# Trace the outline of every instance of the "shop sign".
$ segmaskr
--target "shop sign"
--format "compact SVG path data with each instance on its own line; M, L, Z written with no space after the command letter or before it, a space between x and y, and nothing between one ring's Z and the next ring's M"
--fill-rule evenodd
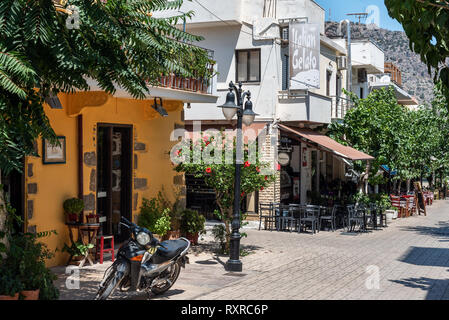
M283 166L287 166L290 162L290 158L289 154L285 153L286 152L282 152L278 154L278 162Z
M304 89L308 87L320 88L320 28L319 24L313 24L297 22L290 22L289 27L289 36L290 80L290 89Z

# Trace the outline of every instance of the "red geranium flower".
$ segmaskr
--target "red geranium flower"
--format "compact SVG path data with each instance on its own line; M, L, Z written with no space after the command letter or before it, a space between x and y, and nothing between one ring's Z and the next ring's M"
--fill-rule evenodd
M207 146L211 143L208 141L204 144Z
M247 161L244 163L244 167L249 167L251 164L250 165L249 161Z
M280 171L281 169L281 165L279 164L277 164L277 170Z
M213 170L209 167L207 168L206 169L206 173L211 173L212 171Z
M241 195L242 198L245 194L245 192L242 192Z
M265 176L265 181L269 180L268 179L268 176Z
M264 187L261 187L260 190L263 191L264 189Z

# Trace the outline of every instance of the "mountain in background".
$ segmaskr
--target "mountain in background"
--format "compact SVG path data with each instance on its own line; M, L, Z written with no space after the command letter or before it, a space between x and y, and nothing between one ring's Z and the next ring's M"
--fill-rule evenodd
M434 96L433 90L434 86L433 79L428 73L427 67L420 59L419 55L410 50L409 41L405 33L400 31L392 31L380 28L371 28L364 24L355 23L351 25L351 38L355 40L360 39L369 39L384 51L385 55L385 62L392 62L402 71L402 83L403 89L413 96L422 104L430 104ZM326 35L331 38L337 36L338 22L326 22ZM346 26L344 25L342 29L344 35L346 38Z

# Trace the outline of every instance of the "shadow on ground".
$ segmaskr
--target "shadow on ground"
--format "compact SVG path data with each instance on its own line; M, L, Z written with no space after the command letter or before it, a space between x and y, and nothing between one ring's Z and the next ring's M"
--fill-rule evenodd
M410 247L403 256L398 259L399 261L404 262L410 264L422 266L445 267L449 267L449 249L445 248L418 247Z
M434 279L423 277L418 278L410 278L399 280L389 280L392 282L397 283L410 288L420 289L426 291L427 291L426 300L449 300L449 280Z
M437 226L433 227L423 226L413 226L401 227L400 229L403 231L409 231L417 233L421 235L431 236L434 237L439 238L439 241L445 242L449 242L449 222L445 221L439 221Z

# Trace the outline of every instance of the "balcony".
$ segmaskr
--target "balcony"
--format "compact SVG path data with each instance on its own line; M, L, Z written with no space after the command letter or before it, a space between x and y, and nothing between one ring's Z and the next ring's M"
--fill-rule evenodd
M397 66L390 62L386 62L385 65L384 72L385 74L389 74L391 78L391 81L395 83L399 86L402 87L402 76L401 72Z
M310 92L306 92L302 94L292 94L287 91L280 91L278 97L278 102L277 117L282 121L297 121L319 123L331 123L332 98Z
M358 69L362 68L366 70L368 74L384 73L384 62L385 56L383 51L376 45L372 42L368 40L357 40L351 44L351 52L352 56L351 60L353 69Z
M346 114L350 109L354 107L354 105L352 101L348 99L342 97L332 96L332 119L335 120L339 120L344 119L344 118Z

